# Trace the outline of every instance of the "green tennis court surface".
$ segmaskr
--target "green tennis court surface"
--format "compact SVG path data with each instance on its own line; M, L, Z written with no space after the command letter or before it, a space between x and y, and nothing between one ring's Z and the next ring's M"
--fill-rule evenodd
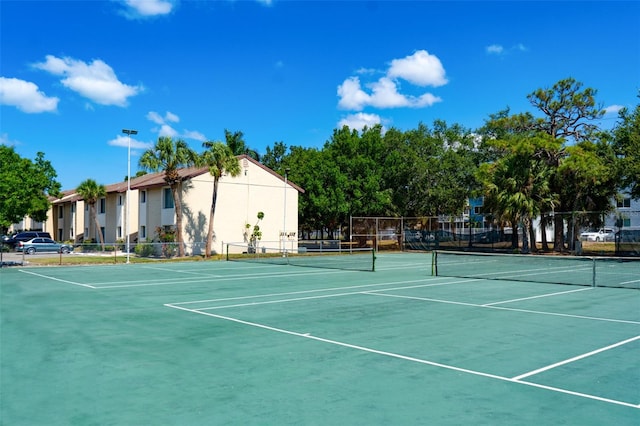
M374 273L223 261L50 268L0 269L0 381L0 423L8 425L337 425L462 425L529 425L533 424L640 425L640 293L637 289L559 285L543 283L431 276L431 256L426 254L384 254L377 257ZM631 270L631 276L640 277L640 270Z

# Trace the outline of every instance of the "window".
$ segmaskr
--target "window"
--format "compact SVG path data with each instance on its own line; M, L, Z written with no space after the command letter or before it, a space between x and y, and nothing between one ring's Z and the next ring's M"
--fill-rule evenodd
M144 225L140 227L140 238L146 238L146 225L145 227Z
M483 207L481 206L474 206L474 214L479 215L483 213Z
M123 204L123 197L122 195L118 195L118 203L116 203L120 206L124 205Z
M141 191L140 192L140 203L142 204L146 203L146 196L147 194L145 190Z
M99 201L99 212L100 214L104 214L106 211L106 198L101 198Z
M631 198L629 197L625 197L624 199L620 200L617 201L617 207L620 208L630 208L631 204Z
M623 221L623 227L627 227L631 226L631 219L629 218L624 218Z
M74 228L70 228L70 237L73 238L74 238Z
M123 227L119 226L117 228L117 238L122 238L122 228Z
M163 208L167 209L171 209L174 208L174 202L172 194L170 188L164 188L163 191Z
M70 205L70 211L72 214L75 213L76 205L74 204L76 203Z
M63 206L59 206L58 209L58 218L62 219L63 217L63 213L64 209Z

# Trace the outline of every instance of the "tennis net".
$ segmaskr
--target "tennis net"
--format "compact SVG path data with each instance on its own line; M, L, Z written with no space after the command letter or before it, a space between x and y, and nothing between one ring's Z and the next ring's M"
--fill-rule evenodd
M255 249L245 244L237 244L227 243L226 259L230 261L285 265L321 268L360 271L375 271L375 251L371 248L325 249L310 249L302 247L295 249L289 249L262 247Z
M563 256L505 254L441 251L433 251L432 264L433 274L438 276L533 282L587 286L614 287L640 289L640 258L618 258Z

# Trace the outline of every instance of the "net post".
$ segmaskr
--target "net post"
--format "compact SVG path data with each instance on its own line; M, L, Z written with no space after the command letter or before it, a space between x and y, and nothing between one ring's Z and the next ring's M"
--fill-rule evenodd
M437 276L437 250L434 250L432 253L432 260L431 275L433 276Z
M229 261L229 245L227 242L226 247L226 261Z
M376 254L375 247L372 251L372 272L375 272L375 263L376 257L375 252Z

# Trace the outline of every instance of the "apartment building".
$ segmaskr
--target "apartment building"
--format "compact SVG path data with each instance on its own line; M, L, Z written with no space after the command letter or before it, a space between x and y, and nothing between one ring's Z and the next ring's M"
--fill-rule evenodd
M129 238L132 244L156 240L158 229L168 230L176 227L175 208L170 188L164 180L164 171L145 175L131 179L130 206L127 214L127 181L106 185L106 195L96 202L97 226L91 218L89 205L73 190L64 191L61 197L52 201L51 210L45 228L58 240L78 243L89 240L99 241L98 231L102 233L104 241L111 244L125 241L129 229ZM283 243L297 246L298 214L298 195L305 191L257 161L242 154L239 158L241 169L240 175L235 177L224 175L220 178L214 221L213 251L217 253L223 252L225 243L247 243L248 234L257 222L258 212L264 212L264 218L258 222L262 232L261 243L269 247L281 247ZM206 167L179 169L180 176L185 179L181 196L183 208L183 238L189 254L203 254L207 234L214 180ZM130 222L127 229L127 216Z

